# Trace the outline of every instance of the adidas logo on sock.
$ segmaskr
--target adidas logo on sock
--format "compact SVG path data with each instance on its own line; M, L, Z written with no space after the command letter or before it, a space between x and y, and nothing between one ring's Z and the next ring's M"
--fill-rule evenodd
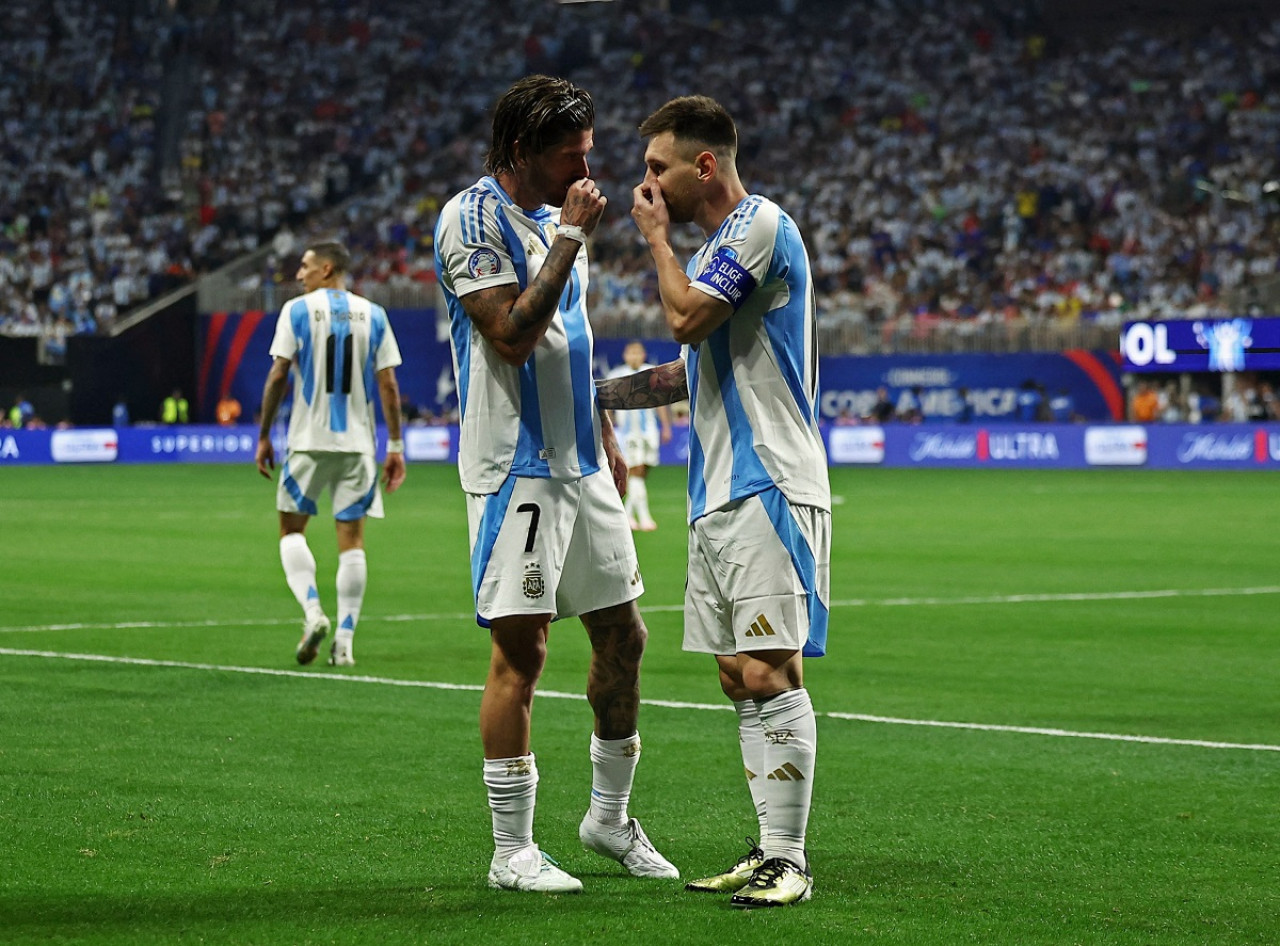
M772 780L787 781L804 781L804 776L796 766L789 762L768 775L768 779Z

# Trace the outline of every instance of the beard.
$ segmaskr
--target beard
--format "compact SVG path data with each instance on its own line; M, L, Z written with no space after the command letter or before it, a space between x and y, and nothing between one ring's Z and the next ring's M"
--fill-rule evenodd
M547 205L558 208L563 206L569 189L576 180L556 180L540 168L530 167L528 182L531 188L540 198Z
M685 224L693 222L695 218L693 201L686 199L681 195L663 195L667 205L668 218L672 223Z

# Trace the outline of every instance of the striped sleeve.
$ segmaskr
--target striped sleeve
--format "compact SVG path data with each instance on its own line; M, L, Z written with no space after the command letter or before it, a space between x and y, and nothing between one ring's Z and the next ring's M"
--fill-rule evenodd
M476 186L464 191L449 202L442 212L437 229L437 247L446 288L459 297L486 288L518 282L517 270L503 239L499 217L499 198L485 187Z

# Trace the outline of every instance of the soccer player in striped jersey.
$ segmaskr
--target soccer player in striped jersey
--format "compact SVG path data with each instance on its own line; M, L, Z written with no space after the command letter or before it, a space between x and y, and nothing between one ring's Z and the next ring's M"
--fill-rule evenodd
M335 666L353 666L353 640L368 581L363 529L366 517L383 517L383 503L379 492L374 397L376 388L388 430L387 454L381 468L382 484L389 494L399 488L405 477L399 391L395 370L402 358L384 308L344 288L351 256L340 243L322 241L304 252L297 275L306 292L283 305L269 353L274 359L264 387L256 465L269 480L276 464L271 429L289 384L290 369L294 375L294 396L287 437L288 451L277 485L277 508L280 513L280 554L287 582L304 611L303 636L295 652L298 663L311 664L332 625L321 604L316 581L316 564L305 537L306 526L327 489L333 506L339 554L336 581L337 626L329 662Z
M711 98L691 96L671 100L641 124L647 172L633 194L633 216L656 262L662 307L673 337L685 346L682 359L618 382L602 382L601 400L608 408L647 405L691 396L689 479L689 561L685 603L685 649L715 655L722 688L737 709L743 758L762 841L725 873L691 882L687 889L731 892L734 907L784 906L808 899L812 887L805 842L816 756L816 718L803 681L803 657L824 654L827 628L831 512L826 457L816 417L817 383L816 313L808 254L794 221L770 199L747 193L736 170L737 130L731 115ZM672 224L692 222L703 231L707 241L685 268L677 261L669 238Z
M670 412L666 404L655 408L639 409L618 412L612 419L627 462L628 476L625 504L633 531L654 531L657 527L649 508L647 488L647 475L650 467L658 465L660 445L671 440ZM647 351L641 341L628 342L623 351L623 363L609 373L609 377L624 377L654 366L646 363Z
M635 601L644 590L622 500L626 469L610 421L597 406L592 378L593 340L585 304L588 275L586 244L607 203L590 177L587 157L593 145L594 108L590 94L562 79L533 75L515 83L496 104L486 175L445 204L435 235L437 273L449 311L460 415L459 472L468 507L477 621L490 631L491 663L481 703L481 735L495 849L487 882L498 889L577 893L583 885L544 854L532 838L538 769L530 745L530 716L534 694L544 666L550 621L578 615L593 647L586 693L596 718L589 748L593 774L589 806L578 832L584 847L618 861L635 876L679 877L677 869L658 853L627 809L638 757L639 666L647 633Z

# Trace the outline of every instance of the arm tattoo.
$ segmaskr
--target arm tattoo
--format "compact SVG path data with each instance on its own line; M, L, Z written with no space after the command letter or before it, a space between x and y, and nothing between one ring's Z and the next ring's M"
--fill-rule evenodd
M580 246L577 242L566 238L554 242L548 255L533 283L520 295L510 312L510 321L519 333L524 333L546 320L556 311L556 307L577 257Z
M640 409L661 406L688 399L687 378L683 361L677 360L653 368L634 373L628 376L597 381L596 385L598 402L602 408L613 410Z

